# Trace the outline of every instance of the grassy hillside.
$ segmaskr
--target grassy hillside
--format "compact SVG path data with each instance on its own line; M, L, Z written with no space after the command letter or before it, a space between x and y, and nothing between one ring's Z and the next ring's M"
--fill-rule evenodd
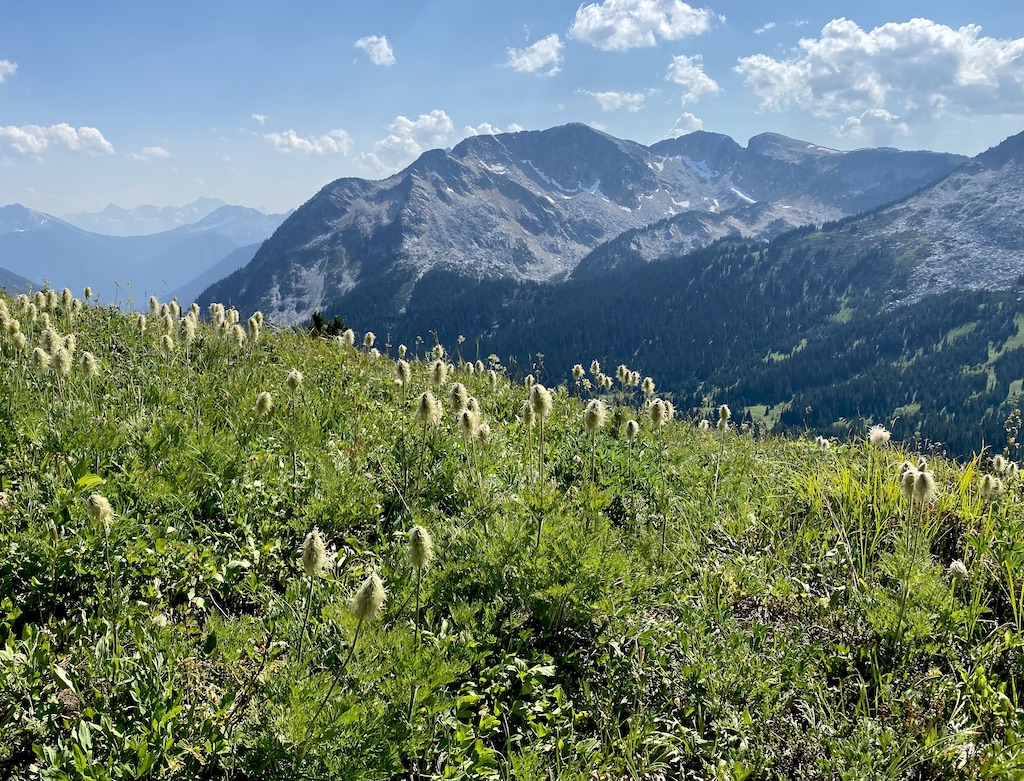
M251 328L182 323L174 312L136 319L55 295L38 303L1 297L0 498L0 777L20 779L521 779L702 778L713 779L1011 778L1024 776L1024 514L1017 470L988 451L961 466L934 458L901 483L902 463L919 459L879 431L848 444L756 437L725 419L695 426L634 389L605 392L600 408L580 383L545 393L509 382L497 362L440 373L462 357L454 340L440 363L412 344L405 365L340 339ZM443 415L420 399L429 390L442 401ZM1012 446L1020 419L1009 420Z

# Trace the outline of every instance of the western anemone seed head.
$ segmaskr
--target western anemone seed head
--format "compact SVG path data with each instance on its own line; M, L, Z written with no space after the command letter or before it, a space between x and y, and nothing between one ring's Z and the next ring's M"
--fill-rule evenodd
M13 337L16 334L21 332L20 326L20 322L15 318L11 318L6 321L5 327L7 334Z
M648 376L643 379L642 385L641 389L646 397L653 395L655 388L655 384L652 378Z
M962 582L968 578L968 571L963 561L958 559L951 562L949 566L948 572L951 579L958 583Z
M447 365L442 359L435 359L431 368L431 382L435 387L439 387L445 383L447 376Z
M258 326L262 329L264 322L264 315L261 310L258 310L253 313L252 317L256 320Z
M373 347L376 338L374 333L372 331L368 331L364 336L363 344L366 349Z
M28 347L28 340L24 333L18 331L13 334L12 341L15 348L18 352L22 352Z
M982 478L981 496L986 499L995 499L1004 493L1005 488L1001 479L993 475L987 474Z
M45 329L50 327L50 318L49 313L44 311L39 314L39 320L41 328ZM35 320L34 316L30 319Z
M93 292L90 286L86 286L84 290L84 296L86 301L90 301L92 297Z
M51 362L51 356L44 350L40 347L35 347L30 358L30 364L35 371L40 374L44 374L49 370Z
M469 395L465 386L461 382L456 382L451 387L449 394L449 398L451 402L452 406L455 410L461 410L465 408Z
M485 445L489 443L491 439L491 430L489 424L486 422L480 422L477 427L476 436L476 440L483 445Z
M433 347L431 352L434 359L439 361L443 359L445 355L445 351L443 347L440 343L436 343Z
M433 557L433 542L430 534L425 528L419 525L414 525L408 533L408 551L410 562L414 568L421 569L428 565Z
M160 351L165 356L169 356L173 354L175 347L173 339L169 334L165 334L161 337L160 344Z
M482 409L478 400L473 396L469 396L466 401L464 408L471 412L478 421L482 418Z
M159 308L159 316L162 318L166 316L170 315L170 307L166 303L162 303Z
M77 347L76 337L72 334L69 334L64 337L62 346L69 354L73 356Z
M291 369L286 378L286 385L291 392L294 393L300 389L303 381L303 376L302 372L295 368Z
M71 303L71 311L76 314L80 313L83 307L81 300L74 298Z
M485 374L486 368L484 362L479 358L475 363L476 374L481 375Z
M403 359L399 359L396 363L395 368L395 375L396 381L399 386L405 386L410 381L411 375L411 368L409 363Z
M624 364L620 364L617 368L616 376L620 383L620 384L625 385L628 379L630 373L628 367Z
M241 348L247 337L245 329L239 324L233 324L228 334L229 340L236 348Z
M70 289L66 287L64 287L61 293L61 302L64 307L69 307L74 297Z
M150 296L149 301L149 310L152 315L156 316L159 311L159 302L156 296Z
M101 522L104 526L105 530L109 531L110 523L114 515L112 508L109 502L105 497L98 493L91 493L86 501L88 516L94 521Z
M584 424L587 431L592 435L605 424L607 416L607 407L603 402L597 399L593 399L588 402L584 411Z
M135 324L136 328L140 334L144 334L146 329L146 316L140 313L136 318Z
M248 319L247 323L249 338L253 341L258 341L260 334L260 326L258 321L253 315Z
M328 558L324 541L318 529L314 527L312 531L307 534L304 540L301 557L302 565L306 575L312 578L318 576L326 567Z
M174 330L174 319L169 311L160 316L161 327L164 334L171 334Z
M377 348L371 348L368 354L372 360L376 360L380 358L382 354L380 352Z
M467 361L463 366L464 372L469 376L473 376L475 372L475 365L471 362Z
M595 377L601 373L601 369L600 364L595 358L589 367L591 375Z
M675 410L674 406L671 402L667 400L663 400L663 404L666 422L673 420L675 416Z
M997 474L1001 474L1007 469L1007 459L1003 456L998 454L992 457L992 469Z
M55 350L57 346L62 345L62 340L55 330L51 328L44 328L40 335L40 346L45 350L51 352Z
M880 424L875 424L868 429L868 440L871 445L875 447L883 447L890 441L891 433L885 427Z
M182 341L189 345L194 341L197 329L197 322L190 314L179 321L179 330Z
M553 403L551 393L543 385L538 383L532 386L530 393L530 404L536 417L542 420L551 412Z
M655 399L649 406L648 412L653 428L658 430L664 423L666 418L664 404L660 399Z
M731 410L727 404L722 404L719 408L719 421L728 421L731 417Z
M532 406L529 400L523 402L521 410L521 418L525 426L529 428L533 425L535 417Z
M582 379L585 373L585 371L581 364L575 364L572 371L572 375L574 380L578 381Z
M477 424L476 416L469 409L462 409L458 416L458 422L460 433L465 441L471 441L475 436Z
M274 405L272 397L270 393L265 390L257 395L255 408L258 415L263 416L271 414L274 410Z
M34 296L34 303L37 308L41 310L46 308L47 300L46 294L42 291L37 291Z
M190 306L189 312L196 321L198 321L201 311L199 305L194 301Z
M528 374L524 380L524 384L527 391L530 392L535 382L535 378L533 374Z
M498 380L498 376L495 370L491 369L488 373L489 382L491 387L492 391L497 388Z
M636 387L640 385L641 381L641 376L639 371L632 371L630 375L628 384L632 387Z
M377 616L386 599L387 594L383 582L377 574L373 573L364 580L349 603L349 608L353 615L360 621L371 620Z
M240 318L239 312L234 307L230 307L227 311L225 315L226 322L230 325L234 325L238 323Z
M639 432L639 423L635 420L629 420L626 425L625 431L627 442L634 442Z
M697 425L698 431L703 433L711 431L711 426L710 421L706 419L701 419Z
M52 365L54 370L60 377L67 377L70 373L72 362L71 356L62 346L54 352Z
M169 312L174 319L180 317L181 309L177 299L172 299L169 305Z
M415 418L418 424L422 426L436 426L441 420L443 409L441 405L432 392L428 390L424 392L418 397L415 407Z
M94 355L88 351L83 351L80 360L80 366L85 377L92 378L98 376L99 372L98 362Z
M1019 468L1016 462L1010 462L1007 466L1005 474L1008 480L1012 480L1018 474Z
M606 392L611 391L613 384L613 380L609 375L604 377L603 387Z
M936 491L936 483L933 474L929 471L918 471L915 476L913 494L915 502L926 502L930 501L934 498Z
M48 309L53 310L56 308L59 300L58 294L54 290L50 289L46 291L46 304Z
M407 353L407 348L405 344L399 344L397 350L397 354L399 359L404 359Z
M826 450L830 449L831 445L831 440L823 436L816 436L816 443L821 450Z

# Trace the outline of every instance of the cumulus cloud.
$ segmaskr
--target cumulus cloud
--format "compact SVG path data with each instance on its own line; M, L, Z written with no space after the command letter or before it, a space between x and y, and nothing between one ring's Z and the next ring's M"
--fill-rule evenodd
M857 24L842 17L826 24L818 38L802 38L797 54L784 60L761 54L739 58L735 71L743 77L747 86L759 97L762 109L775 110L797 107L818 117L839 121L836 132L841 135L868 138L907 134L914 123L930 123L945 115L1024 115L1024 38L1009 40L981 36L981 27L970 25L956 29L920 17L904 23L889 23L865 32Z
M390 66L395 64L396 60L391 45L385 36L370 35L358 39L355 43L355 47L365 52L373 64L381 66Z
M625 109L632 113L640 111L644 106L646 95L642 92L629 92L603 91L595 92L587 90L578 90L583 94L589 95L595 99L602 111L607 112Z
M342 129L334 129L323 135L317 136L300 136L293 128L281 133L276 132L264 134L264 138L279 150L287 153L314 154L324 156L341 154L346 156L351 150L353 142L349 133Z
M427 114L421 114L414 120L402 115L398 116L388 127L389 135L375 142L373 151L363 155L363 160L372 168L380 172L391 172L412 161L426 150L446 146L449 135L454 132L454 124L446 112L440 109L436 109Z
M552 76L558 73L564 45L558 34L552 34L523 49L507 48L507 59L505 65L517 71L522 72L536 73L548 69L542 75Z
M267 115L256 113L251 114L251 119L252 119L262 126L266 121L268 119Z
M667 80L684 87L685 91L681 97L683 104L692 103L705 94L716 94L721 91L720 86L702 70L702 56L698 54L691 57L683 55L675 56L668 68L666 75Z
M114 154L115 150L113 146L98 129L86 126L75 128L65 122L48 126L31 125L17 126L0 126L0 150L9 150L20 155L31 156L38 156L51 147L62 148L77 152Z
M624 50L633 48L655 46L659 39L674 40L707 32L711 27L712 13L706 8L697 9L679 0L604 0L604 2L581 5L577 11L568 33L569 37L585 42L601 50Z
M753 31L756 34L762 34L773 29L777 26L776 22L770 21Z
M665 136L665 138L674 138L694 132L703 128L703 121L691 113L685 112L676 120L673 127Z
M505 130L486 122L475 126L465 126L463 129L463 137L467 137L479 135L497 135L503 133L513 133L523 131L523 127L515 123L510 124Z
M7 60L0 60L0 83L3 83L6 78L15 74L17 70L17 64Z
M145 161L156 158L167 158L171 156L170 152L160 147L154 146L150 146L142 148L141 152L135 152L131 153L131 157L136 160Z

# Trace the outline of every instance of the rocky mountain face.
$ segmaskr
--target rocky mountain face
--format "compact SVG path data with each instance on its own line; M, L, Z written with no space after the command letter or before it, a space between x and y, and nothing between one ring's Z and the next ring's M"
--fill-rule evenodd
M379 182L344 178L328 185L289 218L246 267L206 291L202 300L230 302L244 309L261 309L275 320L292 321L308 318L313 311L358 311L360 316L391 317L402 311L422 277L433 270L450 271L468 280L554 281L567 278L594 249L629 232L644 233L627 260L640 263L685 252L728 235L767 239L795 226L832 220L902 198L952 171L965 160L955 155L882 149L843 153L775 135L756 136L744 149L726 136L699 132L648 147L611 136L579 123L544 130L468 138L449 151L428 151L401 173ZM587 266L586 271L608 270L616 261L608 256L603 267Z
M180 288L195 289L197 285L187 286L199 277L208 285L238 267L238 262L221 267L222 273L212 277L206 275L228 256L241 247L247 248L246 262L251 258L257 244L269 236L287 215L266 215L256 210L233 206L222 206L194 223L152 235L112 236L85 231L63 220L14 204L0 207L0 265L40 286L45 279L55 288L67 287L79 293L88 284L102 301L123 303L129 298L142 303L152 294L164 299Z

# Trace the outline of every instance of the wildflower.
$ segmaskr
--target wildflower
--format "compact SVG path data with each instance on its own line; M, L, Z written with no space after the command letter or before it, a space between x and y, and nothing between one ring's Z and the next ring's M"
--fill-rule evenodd
M913 497L915 501L922 503L930 501L933 499L936 493L936 485L933 474L929 471L918 471L914 477Z
M274 410L274 405L271 393L264 391L259 393L256 400L256 411L258 415L263 416L271 414Z
M575 381L579 381L583 378L585 371L581 364L575 364L572 371L572 375Z
M16 350L19 352L23 352L27 347L28 343L27 338L24 334L19 331L14 333L12 337L12 341Z
M262 329L264 322L264 315L261 310L258 310L253 313L252 317L256 322L258 326Z
M199 306L195 301L190 305L189 312L194 320L198 321L201 311Z
M830 449L831 445L831 440L825 437L819 435L815 438L816 443L821 450L826 450Z
M666 420L665 409L663 403L660 399L655 399L649 406L648 412L652 425L655 430L660 429Z
M431 381L434 386L439 387L444 384L447 377L447 365L440 359L435 359L431 369Z
M458 421L459 429L464 441L469 442L475 438L477 423L476 417L469 409L463 409L458 416Z
M730 420L731 416L731 410L727 404L722 404L719 408L719 421L726 421Z
M905 498L908 502L913 501L914 495L914 487L918 473L917 469L911 462L907 461L902 464L898 476L898 480Z
M631 443L635 440L639 432L639 425L636 420L629 420L626 425L625 432L627 441Z
M306 535L303 545L301 557L303 568L307 576L314 578L326 568L328 560L325 543L317 527Z
M472 396L469 396L466 401L465 408L477 419L478 423L482 416L482 410L480 404L476 398Z
M349 603L349 609L360 622L376 617L384 603L387 595L383 582L376 573L372 573L363 582Z
M530 393L530 404L535 415L542 420L551 412L552 406L552 397L549 391L541 384L537 384L532 386Z
M467 361L464 365L463 368L465 372L468 376L473 376L475 371L475 365L471 362Z
M491 430L489 424L485 422L480 422L477 428L476 435L477 441L483 445L485 445L489 443L491 439Z
M626 385L630 374L628 367L624 364L620 364L617 368L617 378L624 387Z
M146 329L146 316L140 313L136 318L135 323L136 329L140 334L144 334Z
M44 374L49 370L51 362L51 356L44 350L40 347L35 347L31 355L30 362L32 367L38 374Z
M451 387L449 394L449 398L454 409L461 410L465 408L468 398L468 392L465 386L461 382L456 382Z
M363 344L366 349L373 347L376 338L374 333L372 331L368 331L364 336Z
M258 341L260 334L260 326L259 322L255 316L251 316L247 322L249 338L253 341Z
M531 391L533 386L535 382L535 378L533 374L528 374L524 380L524 384L527 391Z
M83 351L80 361L81 368L84 375L88 378L93 378L99 375L99 370L98 361L90 351Z
M404 387L410 381L411 373L411 368L409 363L403 359L399 359L395 366L395 377L398 385Z
M20 327L20 322L16 319L12 318L6 321L5 327L7 334L13 337L16 334L21 332Z
M952 580L958 583L962 582L968 578L968 571L964 562L958 559L951 562L948 569L948 572Z
M183 318L179 322L179 329L182 340L186 345L190 345L195 339L197 328L197 320L190 314Z
M613 379L609 376L605 376L603 384L605 392L611 391L613 384Z
M292 393L297 392L301 387L303 380L303 373L294 367L288 374L285 381L288 388Z
M592 399L587 405L584 412L584 425L588 432L592 435L605 424L607 416L607 407L603 402L597 399Z
M38 310L42 310L46 308L47 302L47 297L45 292L41 291L37 291L34 296L34 303Z
M159 304L158 300L156 296L150 296L149 301L149 310L152 315L157 316L159 312Z
M397 350L397 354L399 359L404 359L407 353L407 348L405 344L399 344Z
M108 500L100 494L96 493L91 493L86 501L87 505L87 513L92 520L100 522L104 525L105 530L109 532L110 523L114 515L112 508Z
M160 351L166 358L173 354L175 347L173 339L169 334L165 334L161 337L160 344Z
M665 418L665 422L670 421L674 419L675 415L675 410L674 406L671 402L667 400L663 400L662 403L664 408Z
M63 377L68 376L70 372L72 363L71 355L62 347L57 349L53 356L53 360L52 365L57 374Z
M981 495L985 499L993 499L997 498L1004 493L1005 489L1002 480L998 477L986 473L982 479Z
M415 414L415 418L418 423L425 427L428 425L436 426L440 421L443 413L443 409L440 403L433 394L428 390L420 395L416 403Z
M166 303L162 303L159 308L159 317L162 319L170 315L170 307Z
M491 387L492 391L497 388L498 380L498 376L495 370L491 369L488 373L489 382Z
M240 315L238 311L233 307L227 310L225 318L228 325L234 325L238 323Z
M433 557L433 542L430 534L425 528L419 525L414 525L408 533L408 553L412 566L417 569L421 569L429 564Z
M180 315L181 309L179 304L176 298L170 302L168 307L169 311L173 318L177 319Z
M84 296L86 301L90 301L92 297L93 292L90 286L86 286L84 290Z
M884 447L890 440L891 434L882 424L877 424L870 427L868 431L868 440L871 445L875 447Z
M992 457L992 469L997 474L1001 474L1007 470L1008 460L1003 456L998 454Z
M652 378L648 376L644 378L642 384L641 388L643 393L645 397L649 397L654 394L655 388L655 384Z
M64 287L61 293L61 303L65 308L70 307L72 301L74 297L70 289L66 287Z
M535 417L532 406L529 400L525 400L521 410L521 418L525 426L529 428L533 425Z
M480 375L484 374L486 370L486 366L482 360L478 359L475 364L476 374Z
M74 298L71 303L71 310L75 315L81 312L83 307L82 303L78 298Z
M597 377L597 375L601 373L601 369L599 363L595 358L590 365L590 372L592 376Z
M437 342L432 349L432 355L435 360L439 361L443 359L445 355L445 352L443 346Z
M64 337L62 346L69 354L73 356L77 347L77 343L74 334L69 334Z
M239 349L242 347L247 337L245 329L240 324L233 324L229 333L229 339L234 346Z

